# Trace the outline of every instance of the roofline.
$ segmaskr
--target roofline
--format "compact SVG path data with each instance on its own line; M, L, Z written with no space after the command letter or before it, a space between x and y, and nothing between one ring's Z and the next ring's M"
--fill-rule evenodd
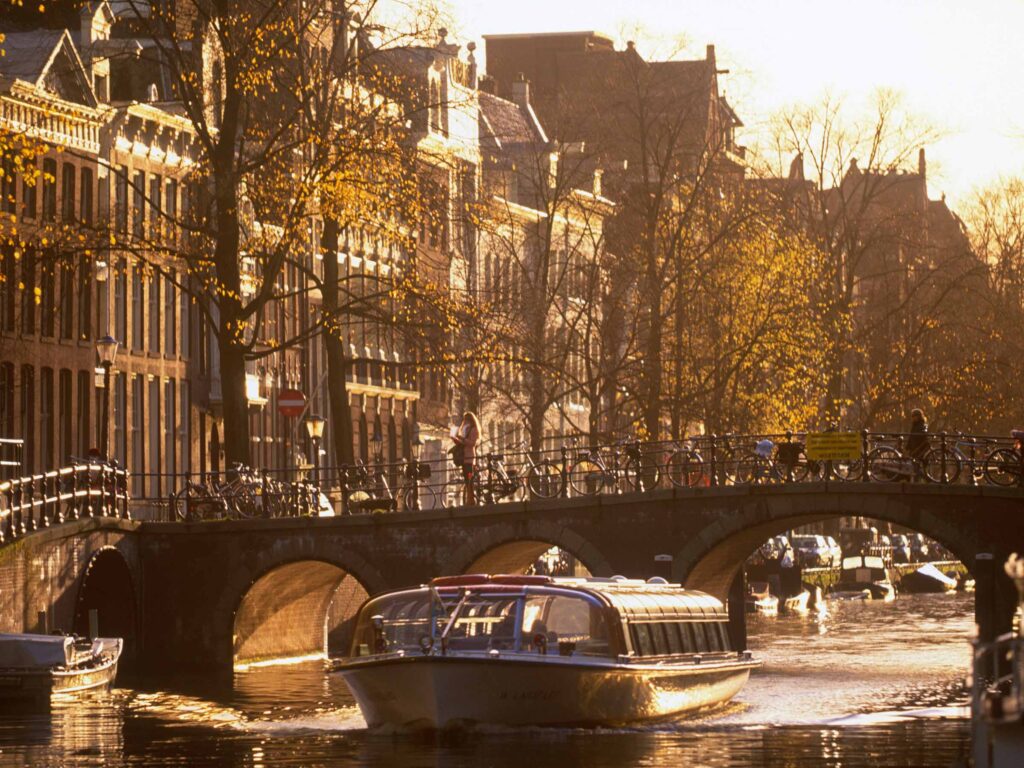
M482 35L484 40L521 39L578 36L589 36L599 38L608 42L614 43L614 39L610 36L603 33L592 30L573 30L575 31L528 33L494 34L488 34Z

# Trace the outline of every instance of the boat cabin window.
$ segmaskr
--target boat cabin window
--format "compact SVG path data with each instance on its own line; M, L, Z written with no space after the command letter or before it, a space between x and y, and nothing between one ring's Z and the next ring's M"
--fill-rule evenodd
M521 650L569 655L584 655L607 656L609 652L609 637L605 616L599 605L582 596L539 594L531 594L524 601Z
M400 650L419 650L420 637L431 635L431 621L443 628L445 610L429 592L416 590L383 596L367 603L360 613L353 641L352 656L363 656ZM375 615L383 618L381 638L383 642L382 648L372 619ZM436 628L434 633L438 635L442 629Z
M730 645L725 622L717 621L660 621L656 622L631 622L629 628L634 652L639 656L655 656L729 651Z

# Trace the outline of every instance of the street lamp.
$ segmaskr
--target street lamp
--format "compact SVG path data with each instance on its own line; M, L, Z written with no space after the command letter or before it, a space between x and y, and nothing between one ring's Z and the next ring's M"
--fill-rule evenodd
M320 442L323 436L325 425L325 419L317 415L309 415L305 421L306 428L313 445L313 459L314 483L319 489L319 474L320 452L319 448Z
M373 435L371 439L375 460L379 464L383 464L383 455L382 451L383 447L383 437L381 433L379 425L375 424Z
M109 431L108 427L110 394L110 379L111 371L116 355L119 343L112 336L108 335L96 341L96 347L103 373L104 395L103 399L100 444L101 453L104 459L109 458Z
M414 422L412 426L412 443L411 443L413 459L419 461L423 445L423 441L421 437L421 432L419 422Z

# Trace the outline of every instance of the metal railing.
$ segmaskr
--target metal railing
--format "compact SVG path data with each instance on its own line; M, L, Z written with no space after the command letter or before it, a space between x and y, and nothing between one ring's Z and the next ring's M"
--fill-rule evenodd
M106 517L130 519L127 470L104 463L82 463L26 477L0 482L0 546L29 533L83 518Z
M301 516L415 511L540 499L573 498L652 491L673 488L703 488L821 482L897 483L912 482L946 485L986 485L1024 488L1024 463L1019 438L938 433L912 437L910 433L875 433L864 431L845 435L858 446L855 457L827 460L809 458L805 433L702 435L679 441L627 441L591 446L576 439L554 449L532 451L525 448L499 453L478 452L472 473L467 476L447 456L426 461L403 461L308 468L305 480L293 481L296 470L235 470L215 475L132 475L139 488L174 489L172 493L134 494L133 502L157 508L157 519L180 520Z

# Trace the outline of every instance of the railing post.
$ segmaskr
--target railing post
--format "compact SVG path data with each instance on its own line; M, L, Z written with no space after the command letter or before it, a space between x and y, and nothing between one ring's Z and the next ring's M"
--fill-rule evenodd
M869 482L868 451L868 446L869 432L866 428L861 430L862 445L861 458L862 465L861 472L861 482Z
M342 465L340 469L339 478L339 483L341 494L341 511L342 515L346 515L350 513L349 506L348 477L348 465Z
M940 435L940 447L942 459L941 472L940 479L942 484L948 484L949 480L947 464L947 435L944 430ZM926 466L923 470L926 477L927 478Z
M711 434L709 437L709 486L713 487L719 484L717 461L717 435Z
M261 492L261 517L266 518L270 517L270 505L269 496L270 490L267 475L265 471L260 474Z
M78 489L77 480L78 470L74 469L66 478L57 477L58 493L56 503L55 514L51 516L51 523L63 524L67 519L74 519L74 511L75 507L78 502ZM65 505L61 503L60 497L67 491L69 493L68 508L69 512L65 515Z
M17 501L16 505L12 503L12 512L13 516L11 530L12 538L16 538L26 532L24 521L24 512L23 507L25 495L25 482L19 479L17 487Z
M23 495L23 504L27 504L28 514L28 519L25 521L24 512L22 520L23 532L31 532L37 530L35 518L35 507L34 503L35 485L35 477L30 477L27 483L27 500Z
M411 477L413 486L413 511L421 511L421 505L419 495L419 462L412 459L407 459L407 474Z
M977 486L977 479L975 475L976 463L976 441L972 438L970 442L970 465L967 480L967 484L972 487Z
M131 517L129 491L129 473L127 469L118 469L113 472L115 484L114 495L115 511L117 500L123 501L123 510L120 518L130 521ZM123 494L119 492L123 489Z
M793 472L795 461L795 455L793 451L793 434L791 430L787 430L785 433L786 439L789 446L787 450L786 471L786 483L792 483L794 478Z
M560 495L563 499L568 497L568 456L569 452L567 446L563 444L561 447L561 484Z

